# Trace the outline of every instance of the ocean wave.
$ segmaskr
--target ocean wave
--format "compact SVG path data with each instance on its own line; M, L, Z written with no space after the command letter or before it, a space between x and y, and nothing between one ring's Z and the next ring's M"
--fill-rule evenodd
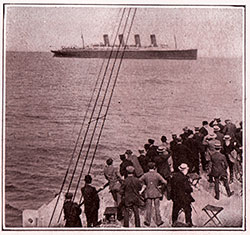
M6 205L5 203L5 209L9 211L15 212L21 215L22 214L22 210L18 210L20 209L13 207L15 206L11 206L11 205L7 203Z

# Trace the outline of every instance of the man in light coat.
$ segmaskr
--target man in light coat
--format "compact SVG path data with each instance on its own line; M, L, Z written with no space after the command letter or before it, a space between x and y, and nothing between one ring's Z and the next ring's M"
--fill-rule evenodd
M117 206L120 204L121 200L120 189L122 180L119 174L118 175L118 171L113 165L113 159L109 158L108 160L107 158L106 164L107 164L104 168L104 175L106 179L107 179L109 184L109 188L115 202L116 206Z
M146 216L144 224L149 227L151 222L152 208L152 202L154 202L155 211L156 225L160 226L164 223L161 218L160 211L160 198L162 197L162 193L158 187L161 183L167 185L167 181L158 173L155 170L155 163L151 162L148 164L149 170L149 172L145 173L140 179L146 186L145 196L146 202Z

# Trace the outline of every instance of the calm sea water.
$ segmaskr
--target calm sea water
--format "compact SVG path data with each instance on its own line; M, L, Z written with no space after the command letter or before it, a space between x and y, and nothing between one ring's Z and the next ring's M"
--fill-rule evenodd
M5 225L12 227L22 227L21 214L23 209L38 209L41 205L50 201L59 190L63 180L81 125L102 61L98 59L53 58L51 53L26 53L8 52L6 56L6 77L5 156ZM219 115L223 120L230 117L237 125L242 119L242 59L199 58L195 61L145 60L124 60L121 69L108 116L91 172L94 176L94 185L101 186L105 181L102 175L103 166L107 157L112 157L118 166L119 162L119 154L130 148L137 154L137 150L145 144L148 138L154 138L158 144L162 135L166 135L169 140L172 133L181 133L183 126L200 126L203 120L211 120Z

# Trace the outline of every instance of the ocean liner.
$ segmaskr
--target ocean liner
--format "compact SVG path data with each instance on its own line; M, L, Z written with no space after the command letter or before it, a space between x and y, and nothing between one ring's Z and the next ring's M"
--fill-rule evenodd
M166 46L163 45L159 46L157 45L156 38L154 34L150 35L151 42L151 46L142 46L140 41L140 37L137 33L135 36L135 45L126 45L125 51L123 49L125 45L122 33L119 36L119 45L110 46L109 39L107 34L103 35L104 40L104 44L96 44L92 46L84 46L84 42L82 48L72 47L64 47L59 50L51 50L55 57L66 57L89 58L121 58L124 51L123 59L157 59L180 60L197 60L197 49L188 49L184 50L176 49L170 49Z

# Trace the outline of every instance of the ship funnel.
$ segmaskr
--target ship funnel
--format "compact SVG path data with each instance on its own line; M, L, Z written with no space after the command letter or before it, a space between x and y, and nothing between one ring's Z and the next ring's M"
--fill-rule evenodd
M135 37L135 46L137 47L141 47L140 37L139 34L137 34L133 37Z
M150 34L151 44L153 47L157 47L156 38L154 34L152 34L151 36Z
M125 45L124 41L123 34L120 34L119 37L119 43L122 47L123 46Z
M104 42L105 47L106 46L110 46L109 39L107 34L104 34L103 36Z

